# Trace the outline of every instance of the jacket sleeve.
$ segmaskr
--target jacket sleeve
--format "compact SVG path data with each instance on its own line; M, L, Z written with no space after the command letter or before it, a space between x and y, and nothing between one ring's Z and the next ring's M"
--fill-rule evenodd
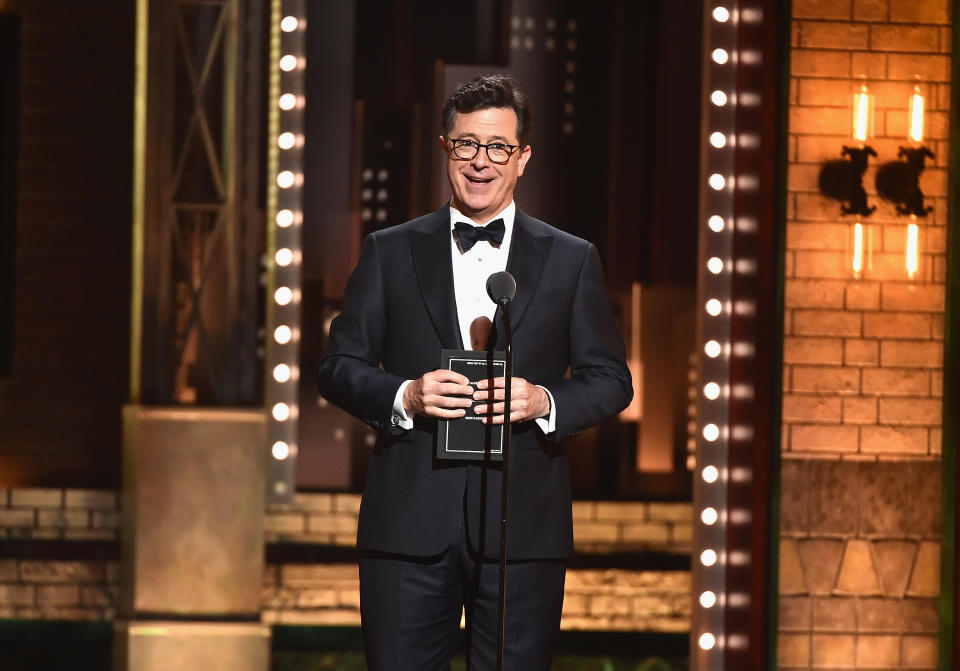
M387 315L383 271L379 256L375 234L370 234L365 241L359 261L348 282L344 296L342 312L332 322L328 341L318 368L318 387L323 397L360 419L378 432L401 433L402 429L391 423L393 402L398 389L404 380L396 375L385 372L380 365L386 333Z
M553 442L559 442L573 434L595 425L624 409L633 397L632 377L626 363L624 345L609 300L598 252L595 245L589 244L580 267L568 327L570 355L570 377L547 386L556 402L557 418L556 430L546 438Z

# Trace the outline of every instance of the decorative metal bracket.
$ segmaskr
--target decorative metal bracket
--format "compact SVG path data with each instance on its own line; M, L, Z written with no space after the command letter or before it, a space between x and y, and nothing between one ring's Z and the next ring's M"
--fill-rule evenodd
M895 204L897 213L901 215L913 215L917 217L926 217L933 207L924 205L924 195L919 186L919 177L925 167L925 158L935 158L934 153L925 146L918 147L899 147L898 158L905 160L890 161L879 166L875 181L877 191L883 199Z
M843 214L856 214L866 218L877 208L867 204L867 195L862 182L870 156L876 157L877 153L871 146L853 147L844 146L841 154L849 159L827 161L821 169L819 176L819 189L824 196L842 202L841 210Z

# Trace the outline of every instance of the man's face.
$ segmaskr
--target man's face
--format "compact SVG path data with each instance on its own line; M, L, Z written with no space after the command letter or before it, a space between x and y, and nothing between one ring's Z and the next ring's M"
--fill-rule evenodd
M490 160L485 149L481 148L473 159L466 160L460 159L451 152L451 140L472 140L481 144L500 143L518 146L516 115L512 108L488 108L464 114L456 113L453 126L448 139L441 137L440 141L447 155L447 173L453 196L452 205L476 223L483 224L509 204L512 199L517 180L522 174L531 154L530 146L515 150L506 163L498 164Z

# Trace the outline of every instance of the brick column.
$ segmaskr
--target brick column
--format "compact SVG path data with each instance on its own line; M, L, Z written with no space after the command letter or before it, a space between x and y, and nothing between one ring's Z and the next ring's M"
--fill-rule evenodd
M790 101L784 344L783 447L778 668L936 668L940 547L941 410L951 35L948 0L794 0L793 5ZM862 80L876 96L875 137L869 144L879 153L862 179L875 213L862 221L872 229L872 264L861 279L853 279L850 261L850 217L841 217L840 204L819 194L818 175L823 162L839 158L843 144L850 145L851 94ZM921 268L915 282L907 278L904 261L907 219L877 196L874 183L877 164L897 159L898 147L906 144L908 98L916 82L926 95L926 145L935 153L919 183L933 212L921 221Z

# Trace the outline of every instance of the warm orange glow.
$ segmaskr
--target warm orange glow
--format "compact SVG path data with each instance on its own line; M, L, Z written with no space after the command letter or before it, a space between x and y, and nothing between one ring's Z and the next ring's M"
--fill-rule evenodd
M915 87L914 91L910 98L910 107L908 137L911 141L918 144L923 141L924 133L924 106L925 102L924 97L921 93L919 87Z
M873 120L874 96L868 92L866 85L861 85L860 90L854 94L853 103L853 138L860 142L865 142L873 133Z
M855 276L859 276L862 272L863 268L864 245L863 244L863 224L858 222L854 224L853 233L852 269Z
M906 268L910 279L913 279L918 270L919 256L919 226L915 223L909 223L907 231L906 260Z

